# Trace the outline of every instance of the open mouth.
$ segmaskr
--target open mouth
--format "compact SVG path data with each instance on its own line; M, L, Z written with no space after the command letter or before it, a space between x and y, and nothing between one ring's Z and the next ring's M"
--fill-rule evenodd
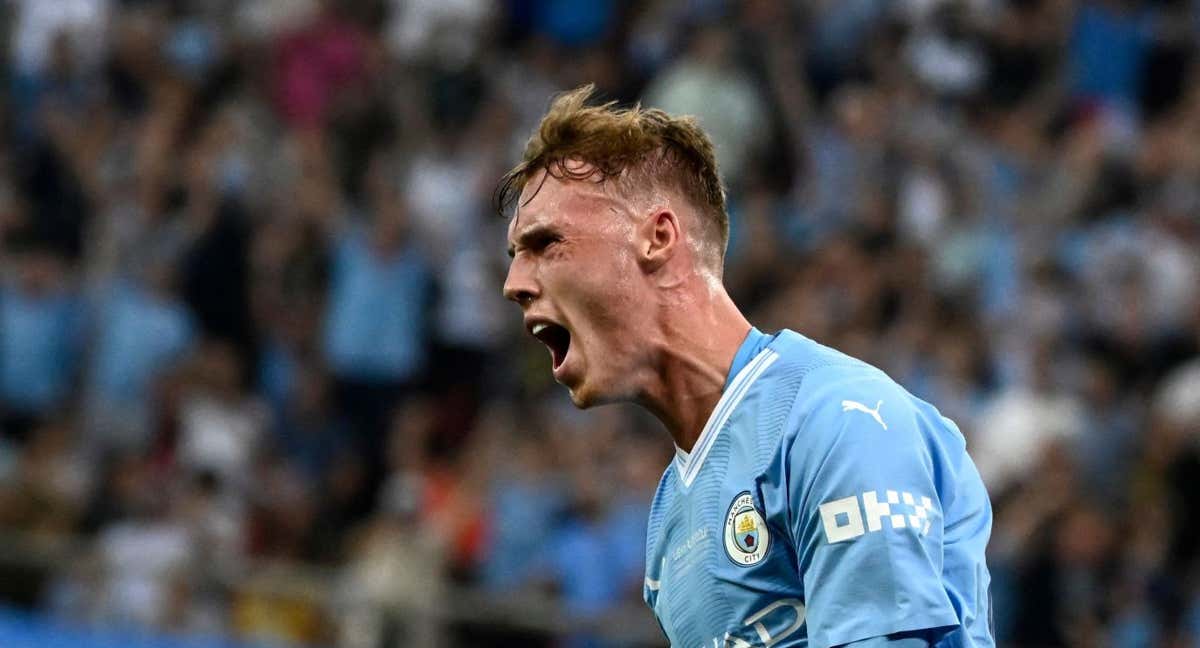
M565 327L549 322L540 322L533 325L530 330L533 336L546 345L552 354L552 367L555 371L560 367L565 359L570 347L570 333Z

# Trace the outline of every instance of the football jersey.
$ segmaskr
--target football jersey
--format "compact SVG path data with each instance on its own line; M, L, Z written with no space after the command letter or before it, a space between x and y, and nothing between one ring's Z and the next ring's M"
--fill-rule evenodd
M674 648L835 646L873 637L923 630L939 647L994 647L990 616L989 573L983 557L991 526L991 509L985 488L955 424L896 384L884 372L789 330L770 337L752 329L733 364L725 390L690 453L680 451L661 479L649 515L644 597Z

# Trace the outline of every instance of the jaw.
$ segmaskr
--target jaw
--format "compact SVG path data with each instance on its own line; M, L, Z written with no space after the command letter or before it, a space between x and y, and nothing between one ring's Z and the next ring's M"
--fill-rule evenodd
M582 384L572 387L567 387L568 392L573 404L580 409L588 409L604 405L616 403L625 400L620 398L613 398L606 394L598 393L587 384Z
M574 405L582 410L600 406L621 403L641 404L643 400L642 391L646 370L618 360L627 360L616 348L601 354L603 366L589 365L585 362L579 362L581 370L571 376L572 380L568 383L560 383L567 388Z
M573 404L579 409L590 409L594 404L587 396L584 392L574 389L568 387L567 390Z
M572 349L569 355L569 359L564 359L562 365L554 369L554 378L562 387L566 388L574 404L581 409L589 407L594 399L591 397L586 380L587 375L586 367L577 344L576 348Z
M582 344L577 344L571 350L570 364L564 363L564 367L569 370L561 378L556 375L556 380L567 390L574 405L580 409L586 409L616 401L605 393L603 376L596 373L603 368L589 366L587 355L584 351Z
M619 307L610 307L601 312L589 312L587 317L564 318L564 326L569 328L572 338L569 353L555 379L568 390L573 403L581 409L623 402L639 402L641 393L653 373L655 354L648 351L645 332L652 329L652 324L635 315L645 305L627 297L619 301Z

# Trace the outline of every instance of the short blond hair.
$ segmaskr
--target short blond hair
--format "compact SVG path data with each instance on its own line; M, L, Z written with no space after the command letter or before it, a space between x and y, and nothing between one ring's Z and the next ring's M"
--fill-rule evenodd
M522 161L502 177L495 192L496 209L503 214L518 200L528 182L541 170L559 179L593 180L603 183L612 182L619 191L661 187L676 190L694 206L714 238L722 259L728 242L729 227L724 188L721 183L712 142L691 116L672 116L661 110L640 107L618 108L616 102L588 105L595 89L591 83L556 97L526 146ZM587 165L566 165L570 161L582 161Z

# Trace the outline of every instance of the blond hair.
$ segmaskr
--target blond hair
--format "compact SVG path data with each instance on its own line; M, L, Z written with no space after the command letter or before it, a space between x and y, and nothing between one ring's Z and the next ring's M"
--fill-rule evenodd
M519 198L528 182L541 170L558 179L591 180L603 183L611 182L622 194L641 189L663 188L676 190L696 209L718 252L718 266L727 246L729 231L724 189L720 180L712 142L691 116L674 117L659 109L618 108L616 102L588 105L595 86L587 84L556 97L526 146L522 161L502 177L495 192L496 209L503 214Z

